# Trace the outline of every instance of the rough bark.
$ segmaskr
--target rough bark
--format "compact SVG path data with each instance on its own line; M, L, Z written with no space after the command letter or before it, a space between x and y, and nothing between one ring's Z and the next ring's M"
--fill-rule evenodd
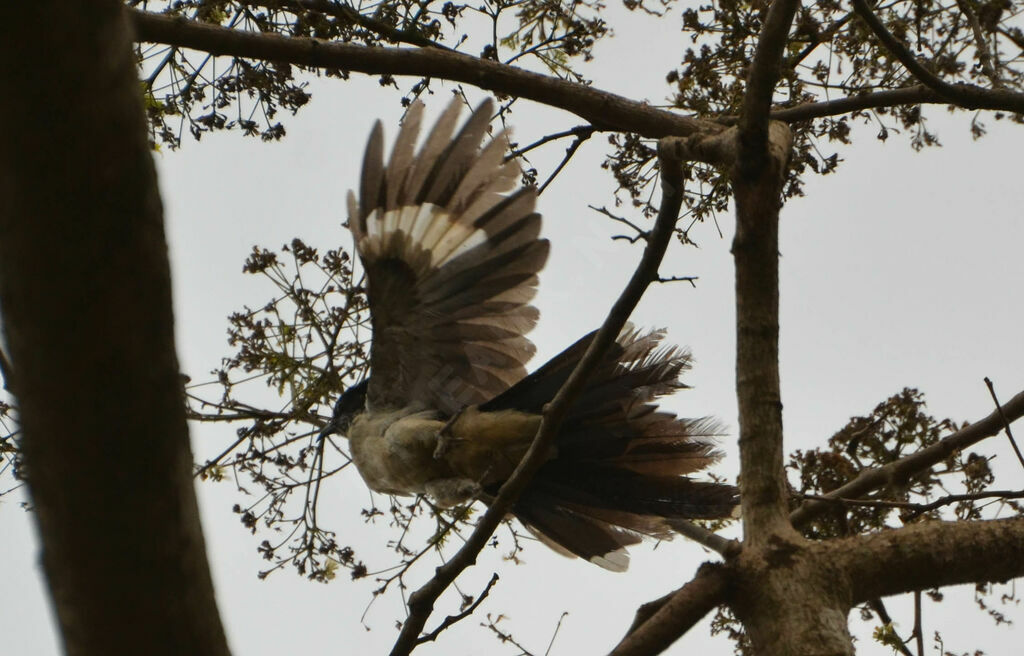
M191 476L192 465L174 345L169 270L156 177L148 146L128 24L118 1L62 2L52 1L27 3L0 30L0 50L7 65L0 68L0 86L8 94L0 106L0 120L6 129L0 152L0 299L23 432L29 488L43 545L42 559L67 653L74 655L147 654L228 654L215 602Z
M820 545L823 559L834 563L845 572L850 584L852 599L855 604L874 598L937 587L967 583L1002 581L1024 576L1024 517L1008 519L966 522L927 521L892 531L842 540L831 541Z

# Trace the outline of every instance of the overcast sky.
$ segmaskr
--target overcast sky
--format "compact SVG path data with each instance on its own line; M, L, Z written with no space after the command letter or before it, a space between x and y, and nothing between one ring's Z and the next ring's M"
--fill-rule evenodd
M974 143L968 134L969 117L933 108L928 113L945 146L914 154L900 135L883 145L872 138L877 128L860 129L856 146L839 151L844 161L836 175L808 178L807 196L787 203L781 224L781 366L787 450L819 446L852 415L863 414L906 385L922 389L934 416L974 421L993 410L982 377L990 376L1004 401L1024 388L1024 356L1020 286L1024 278L1024 196L1019 155L1024 129L988 121L990 136ZM183 370L202 381L227 353L225 315L234 310L263 303L272 291L256 277L241 275L241 265L254 244L276 249L296 236L323 250L350 242L342 227L345 191L355 185L365 139L375 117L382 117L390 140L401 115L396 94L380 88L375 79L358 77L349 82L315 80L312 103L297 116L285 118L288 137L270 145L234 134L214 135L157 156L174 274L178 346ZM551 654L603 653L622 636L637 606L683 584L709 554L682 540L634 548L630 572L616 575L530 544L523 565L512 566L491 548L458 583L466 594L476 594L495 570L502 577L477 615L421 649L423 654L516 654L479 625L487 613L505 615L500 625L533 652L543 654L562 612L567 612ZM398 595L385 595L364 614L374 582L315 584L284 570L260 582L255 573L267 565L255 551L262 536L250 537L229 509L242 498L230 482L197 486L219 601L234 653L249 656L289 653L384 653L394 641L394 622L403 616ZM607 149L603 135L592 138L538 202L553 253L541 278L537 365L598 325L631 273L641 249L608 238L620 230L586 207L611 203L611 177L597 168ZM637 325L668 328L668 341L691 346L698 363L685 380L693 386L666 404L684 416L719 416L735 436L732 217L719 216L724 239L710 223L693 231L700 248L671 247L661 274L700 276L696 289L684 283L653 286L633 317ZM28 516L12 498L0 503L1 631L5 654L56 654L58 645L37 565L37 548ZM586 69L598 87L658 103L667 97L664 73L681 54L677 25L665 22L652 37L647 20L631 16L597 52L596 64ZM973 607L971 586L965 586L940 605L925 602L924 634L942 630L947 651L1005 653L1024 639L1020 629L995 626ZM365 526L357 512L367 501L365 487L353 470L331 481L322 496L342 541L361 545L360 555L371 557L390 535L386 527ZM521 103L512 119L522 142L581 123L568 114ZM1024 475L999 437L980 450L995 455L1000 488L1024 488ZM192 439L197 462L220 451L233 434L221 427L193 426ZM730 654L731 645L697 629L669 653ZM534 158L543 178L563 154L561 142ZM728 456L715 471L733 479L737 470L735 443L730 437L722 445ZM904 599L889 602L902 634L908 635L913 621ZM862 633L860 653L889 653ZM433 117L448 100L439 93L427 106ZM414 571L416 585L431 573L429 566ZM428 626L458 605L450 602Z

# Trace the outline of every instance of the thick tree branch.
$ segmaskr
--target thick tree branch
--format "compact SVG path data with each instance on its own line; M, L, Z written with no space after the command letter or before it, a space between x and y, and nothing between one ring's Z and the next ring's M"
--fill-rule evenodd
M78 656L121 654L225 655L228 649L215 602L191 475L192 462L174 342L169 266L155 171L148 146L138 78L123 7L117 0L39 1L19 7L17 20L0 25L0 51L5 61L26 63L0 67L0 88L16 90L17 100L0 102L0 122L8 127L0 152L0 300L18 400L27 476L43 548L42 561L67 654Z
M648 286L657 278L659 267L672 236L682 202L682 162L672 157L670 151L658 148L661 167L662 200L657 219L637 268L577 366L554 398L546 407L536 437L510 478L505 482L459 551L445 564L437 568L434 577L411 595L408 603L410 612L391 652L392 656L409 654L415 646L436 601L461 572L475 563L476 558L504 517L508 514L536 471L548 457L550 446L566 413L607 350L615 340Z
M298 65L374 74L406 75L441 78L473 85L480 88L526 98L571 112L593 124L597 130L612 129L633 132L652 138L725 130L720 124L678 115L621 96L550 76L454 52L435 49L379 48L328 42L316 39L291 37L247 32L129 9L128 13L135 27L138 40L185 47L220 55L286 62Z
M699 570L695 577L674 593L644 605L638 610L633 624L627 634L609 656L651 656L661 653L707 614L725 600L729 579L727 570L721 565L706 563Z
M740 111L740 136L742 156L768 157L769 123L769 113L776 85L780 77L781 65L788 40L788 36L795 13L800 4L798 0L774 0L769 7L764 24L759 35L756 48L747 77L747 85ZM758 169L765 165L759 160L749 165Z
M772 111L770 115L772 119L790 123L809 120L822 117L839 115L866 109L925 103L949 103L949 101L924 85L917 85L909 87L875 92L827 101L807 103L784 109ZM1001 109L998 107L989 107L986 109Z
M1024 575L1024 518L1018 517L1009 519L965 522L930 521L880 533L821 543L814 545L823 561L832 561L850 583L854 603L905 592L965 583L1004 581Z
M997 435L1004 426L1004 417L1011 422L1024 416L1024 390L1001 407L1002 413L997 409L984 418L964 428L932 445L898 460L880 467L863 470L854 480L824 495L830 499L856 499L872 491L891 484L897 486L911 476L944 460L958 450L964 449L984 439ZM794 526L799 527L826 511L831 506L829 501L807 501L789 515Z
M854 10L882 43L885 48L919 81L952 104L972 109L989 108L985 105L998 104L999 108L1018 113L1024 113L1024 94L1001 89L988 89L968 84L952 84L943 80L922 65L913 55L909 48L895 37L872 11L865 0L852 0Z
M782 184L793 137L784 124L769 121L768 116L792 20L799 4L796 0L774 0L769 7L750 68L738 125L738 152L731 176L735 196L737 225L732 247L736 270L737 344L737 396L739 409L740 483L745 546L757 546L774 535L785 534L798 538L786 520L787 491L784 464L781 397L778 364L778 226Z

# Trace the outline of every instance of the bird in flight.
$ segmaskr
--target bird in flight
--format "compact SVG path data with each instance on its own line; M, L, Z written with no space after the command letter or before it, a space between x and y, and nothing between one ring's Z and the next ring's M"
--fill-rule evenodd
M492 499L533 442L543 411L580 360L595 333L588 334L528 376L525 366L536 350L526 336L539 319L531 302L550 247L540 236L541 218L534 210L536 190L529 186L513 191L521 171L516 163L505 159L507 139L503 131L480 148L494 111L492 101L482 103L457 132L459 100L447 107L417 152L415 148L424 108L418 101L410 107L386 163L381 122L375 124L366 150L358 194L348 193L349 227L365 271L372 330L369 378L343 392L321 437L336 433L347 436L353 462L371 490L394 495L426 494L442 507ZM712 438L718 427L712 419L682 419L657 408L654 399L684 387L678 376L691 365L688 351L661 344L663 331L642 332L627 325L565 417L546 459L511 511L540 540L561 554L581 557L610 570L624 571L629 563L625 548L646 536L670 539L672 519L728 517L738 503L735 487L687 478L720 458Z

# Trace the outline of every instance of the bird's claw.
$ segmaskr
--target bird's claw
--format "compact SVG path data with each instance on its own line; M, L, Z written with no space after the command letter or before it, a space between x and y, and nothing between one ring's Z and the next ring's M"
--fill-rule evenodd
M439 430L436 437L437 443L433 455L434 460L443 460L449 451L452 443L460 439L451 434L451 429L455 423L464 412L464 408L454 413Z

